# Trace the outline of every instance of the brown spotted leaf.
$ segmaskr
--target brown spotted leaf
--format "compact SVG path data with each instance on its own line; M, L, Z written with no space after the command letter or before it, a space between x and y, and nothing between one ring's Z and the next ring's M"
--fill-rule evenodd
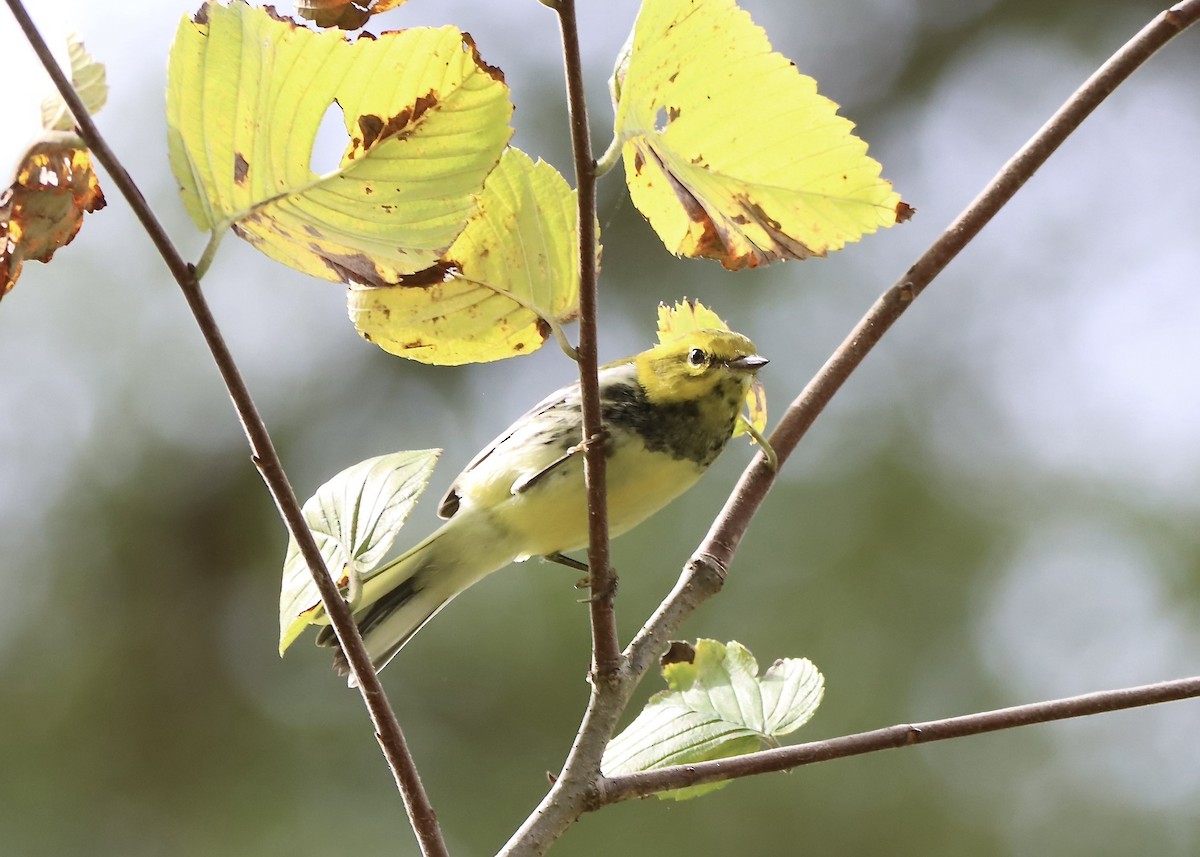
M765 34L733 0L657 0L644 3L613 77L612 90L617 106L615 130L621 149L632 200L673 254L717 259L728 269L754 267L778 260L820 256L877 229L897 223L898 196L880 175L880 165L866 155L867 145L851 133L852 123L837 115L837 105L817 93L816 83L772 50Z
M579 290L576 195L553 167L510 147L486 182L477 210L439 265L390 287L354 286L348 292L349 315L362 335L387 351L422 362L447 365L496 360L530 352L540 347L558 325L572 320L577 312Z
M31 259L48 263L57 249L71 242L80 228L84 214L104 207L105 201L92 168L89 151L71 145L78 140L74 135L51 134L35 144L22 158L11 185L0 194L0 298L12 289L20 275L24 261Z
M335 281L385 285L433 265L458 235L475 205L474 198L508 142L512 107L500 72L483 62L469 37L452 27L417 28L349 41L336 31L317 32L264 10L237 3L231 5L205 4L195 18L181 21L169 63L168 118L171 162L189 213L199 227L217 234L229 228L273 258L312 275ZM317 131L327 110L336 103L342 114L347 143L337 168L320 176L310 168Z
M49 262L57 249L71 242L81 227L83 215L104 208L105 202L92 167L90 154L72 130L74 121L60 96L56 94L42 103L42 134L22 155L10 180L0 192L0 299L14 287L26 260ZM102 107L107 97L104 66L93 59L76 36L69 36L68 43L72 83L89 113L94 113Z

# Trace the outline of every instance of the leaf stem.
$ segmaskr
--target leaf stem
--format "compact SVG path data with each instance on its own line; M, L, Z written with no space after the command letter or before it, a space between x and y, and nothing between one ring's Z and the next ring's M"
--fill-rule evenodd
M224 228L212 232L201 256L199 260L194 267L195 277L197 281L202 280L207 273L215 257L217 251L226 232Z
M596 162L595 175L598 178L605 175L614 168L620 159L622 150L622 141L620 136L614 135L614 137L605 151Z
M349 610L330 577L267 430L198 284L195 269L184 261L126 169L104 139L69 81L65 77L20 0L6 0L9 9L73 114L80 134L126 199L180 287L224 381L252 451L252 458L305 558L358 684L389 766L403 798L424 855L444 855L448 853L434 813L395 715L378 679Z

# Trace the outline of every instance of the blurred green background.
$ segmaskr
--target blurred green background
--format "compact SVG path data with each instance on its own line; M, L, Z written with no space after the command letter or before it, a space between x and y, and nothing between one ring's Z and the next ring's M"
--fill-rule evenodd
M761 660L808 655L827 675L827 701L797 741L1200 672L1200 226L1197 218L1200 32L1186 33L1119 90L930 289L847 385L795 454L744 542L724 592L688 623L686 636L742 640ZM328 653L304 644L277 658L276 596L286 538L182 299L115 189L101 176L111 203L50 266L30 265L0 312L0 855L222 855L413 854L417 850L359 699L329 672ZM601 184L603 355L630 354L652 341L654 305L688 295L708 301L773 360L764 375L776 417L865 310L1083 79L1157 11L1153 3L909 0L782 4L745 3L776 45L843 107L917 217L830 258L730 276L713 263L672 260L624 197L616 175ZM553 854L1194 855L1200 850L1200 703L1187 702L819 765L741 783L694 803L633 802L583 819ZM343 289L286 271L230 237L205 286L301 497L349 463L398 448L447 447L431 499L480 445L573 370L553 346L525 359L459 370L422 367L390 357L358 339L345 317ZM461 598L415 639L383 675L456 855L493 853L538 800L569 746L586 693L587 617L563 571L534 561L494 576ZM111 6L74 0L31 7L50 34L75 29L107 67L113 94L98 121L189 259L204 247L182 210L165 158L163 100L167 49L185 6L141 0ZM556 19L533 2L416 2L381 19L378 29L451 21L469 30L514 88L516 144L569 170ZM621 630L627 639L666 591L752 452L739 441L687 498L615 544ZM580 6L596 146L607 144L607 76L637 8L624 1ZM0 15L0 72L36 104L44 89L6 12ZM28 128L14 118L0 130L4 164L12 163ZM428 497L399 540L408 544L435 525ZM316 156L334 160L342 145L332 133Z

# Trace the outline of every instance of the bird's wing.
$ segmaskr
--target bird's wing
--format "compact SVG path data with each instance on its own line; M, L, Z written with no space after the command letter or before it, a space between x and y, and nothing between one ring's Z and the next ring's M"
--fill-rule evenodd
M579 410L579 387L576 383L563 387L546 397L515 421L503 432L482 449L466 466L455 479L440 503L438 509L439 516L446 519L451 517L457 512L460 502L459 484L463 478L495 453L503 450L506 445L513 441L514 437L525 433L536 418L554 410ZM521 480L526 483L537 476L533 474ZM527 438L521 437L522 443Z
M539 470L524 474L514 482L510 491L514 494L519 494L528 490L542 478L568 462L576 455L582 453L584 447L581 443L572 446L561 456L555 459Z
M494 455L516 451L512 481L504 489L518 494L527 489L544 475L570 461L576 451L574 445L582 441L582 432L576 427L577 436L565 439L570 449L562 450L563 425L580 425L581 389L577 381L553 392L515 421L502 433L480 451L456 478L439 504L438 513L442 518L450 518L458 511L461 499L461 484L465 477ZM625 360L608 364L600 369L599 377L602 400L606 391L636 372L631 361ZM547 459L528 453L540 448L554 457Z

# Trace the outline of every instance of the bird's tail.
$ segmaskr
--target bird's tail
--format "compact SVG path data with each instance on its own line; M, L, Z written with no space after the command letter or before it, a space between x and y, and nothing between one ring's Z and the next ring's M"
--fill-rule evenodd
M380 569L363 583L363 604L354 615L368 655L377 670L381 670L422 627L457 595L482 578L512 561L512 555L481 556L476 548L481 545L494 545L504 540L488 537L496 534L478 532L480 522L476 521L472 533L462 525L468 523L457 515L418 545ZM336 648L333 667L341 675L350 676L349 664L331 626L325 626L318 634L316 644Z

